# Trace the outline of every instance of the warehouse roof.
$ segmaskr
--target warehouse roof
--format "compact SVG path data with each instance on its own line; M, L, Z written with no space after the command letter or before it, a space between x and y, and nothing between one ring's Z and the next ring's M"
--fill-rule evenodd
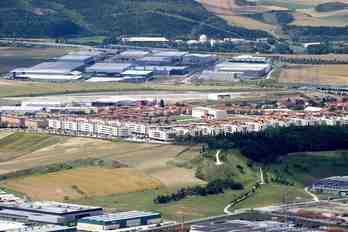
M26 73L30 73L28 72L35 73L52 73L67 74L85 65L81 62L69 62L59 61L57 62L44 62L34 66L30 68L19 68L12 71L13 72L22 73L20 72Z
M224 63L217 64L216 67L219 71L236 71L234 70L241 71L260 71L270 66L270 64L266 63L243 63L235 62L237 63L231 62L222 62Z
M121 74L125 76L131 75L129 76L147 76L152 74L153 72L154 71L140 70L128 70L124 72Z
M97 207L87 206L72 204L63 203L47 201L46 201L41 202L19 203L11 204L13 205L5 204L7 205L0 204L1 211L8 210L20 210L32 212L32 213L37 212L56 214L64 214L77 212L81 211L92 210L102 210L102 208Z
M119 82L123 80L124 80L124 78L120 78L106 77L94 77L89 79L85 82Z
M133 211L132 211L128 211L130 212L124 212L112 214L108 214L96 216L88 217L84 218L79 220L79 222L104 222L108 222L115 221L132 219L139 218L155 216L160 217L161 215L160 213L154 212Z
M126 37L128 38L123 38L124 41L131 42L168 42L169 40L167 38L163 37Z
M93 55L89 55L85 54L84 55L74 54L70 54L63 56L59 58L58 59L58 60L63 61L70 61L83 62L90 59L94 58L94 56Z
M86 71L87 72L97 72L114 73L119 73L124 71L132 66L131 64L127 63L97 63L92 66L87 68Z
M128 57L143 57L149 54L151 52L146 51L136 50L129 50L125 51L119 54L119 56Z
M179 57L184 56L188 54L188 52L172 51L159 51L161 52L157 52L153 55L155 56L160 57Z
M24 223L15 222L5 221L0 221L0 231L7 231L17 229L25 228L25 227Z
M150 70L165 71L180 70L184 70L190 67L186 66L136 66L135 69L138 70Z

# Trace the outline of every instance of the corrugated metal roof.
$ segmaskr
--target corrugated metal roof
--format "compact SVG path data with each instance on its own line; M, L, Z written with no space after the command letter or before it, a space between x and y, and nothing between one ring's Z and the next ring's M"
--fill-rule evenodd
M126 220L130 219L146 217L153 216L160 216L160 213L154 212L133 211L128 211L130 212L124 212L112 214L108 214L97 216L87 217L80 220L78 221L81 222L93 221L102 222L106 222L122 220Z

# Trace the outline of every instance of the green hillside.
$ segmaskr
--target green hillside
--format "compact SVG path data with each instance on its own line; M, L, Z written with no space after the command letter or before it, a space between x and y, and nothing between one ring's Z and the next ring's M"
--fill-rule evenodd
M181 36L199 35L203 33L216 36L238 36L250 38L269 36L266 32L244 29L230 26L222 19L209 12L197 2L192 0L82 0L0 0L0 36L35 37L62 37L100 35L114 36L123 35L150 35Z

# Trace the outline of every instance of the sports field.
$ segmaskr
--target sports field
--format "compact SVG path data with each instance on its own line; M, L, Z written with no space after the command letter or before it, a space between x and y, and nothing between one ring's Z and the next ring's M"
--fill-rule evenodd
M310 84L331 85L344 86L348 85L348 65L294 65L286 67L282 71L279 80L281 83L298 84Z
M111 169L96 167L84 167L71 170L61 171L44 175L38 175L15 179L7 181L3 184L5 187L15 191L24 193L33 200L44 200L42 199L61 201L68 199L77 199L87 197L107 196L112 194L119 193L137 192L160 187L162 183L158 180L132 168L125 168Z

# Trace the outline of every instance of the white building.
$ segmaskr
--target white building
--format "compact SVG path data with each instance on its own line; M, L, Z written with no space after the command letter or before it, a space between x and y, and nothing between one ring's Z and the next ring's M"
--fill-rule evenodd
M193 118L197 118L204 119L202 118L209 119L213 119L217 120L226 118L228 116L226 111L224 110L215 109L211 108L203 107L196 107L192 109L192 116Z
M170 142L174 140L176 135L175 130L174 130L171 128L166 128L157 127L153 128L149 128L149 132L148 135L150 139L160 141L166 142Z

